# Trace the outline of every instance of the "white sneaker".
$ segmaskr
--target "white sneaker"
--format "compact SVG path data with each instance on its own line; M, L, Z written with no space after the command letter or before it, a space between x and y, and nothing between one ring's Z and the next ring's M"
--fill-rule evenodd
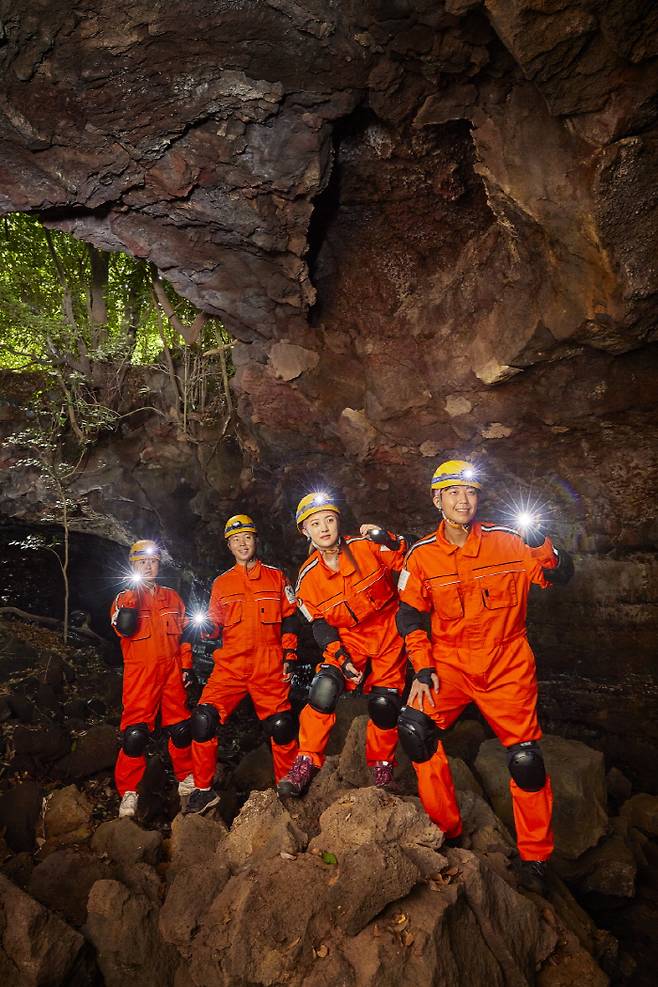
M184 798L189 797L196 786L195 786L193 774L188 774L185 778L178 783L178 793L180 798Z
M138 802L138 794L134 791L127 791L123 796L120 804L118 814L119 818L131 818L135 816Z

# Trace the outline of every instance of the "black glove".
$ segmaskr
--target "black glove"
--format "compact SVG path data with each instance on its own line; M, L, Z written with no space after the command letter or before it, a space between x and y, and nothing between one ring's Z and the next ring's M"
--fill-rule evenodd
M536 524L520 530L521 536L529 548L538 548L542 546L546 539L546 534L543 530L540 524Z
M345 678L350 679L359 678L359 672L350 672L346 669L348 664L353 664L352 658L347 650L342 645L335 653L334 657L343 659L340 668Z
M561 548L557 553L558 561L558 565L550 569L544 568L543 573L546 579L551 583L558 585L564 585L569 582L574 573L574 564L570 554Z
M137 629L138 623L138 609L130 607L120 607L117 612L116 618L114 622L114 625L118 633L125 637L130 637L134 635Z
M192 668L183 668L182 671L182 679L184 688L187 689L192 686L198 683L198 680L196 674Z
M368 531L366 537L371 541L375 543L386 547L395 552L400 547L400 543L398 539L391 536L387 530L381 527L377 527Z
M427 686L434 687L433 677L437 674L435 669L430 667L422 669L415 673L415 679L422 684Z

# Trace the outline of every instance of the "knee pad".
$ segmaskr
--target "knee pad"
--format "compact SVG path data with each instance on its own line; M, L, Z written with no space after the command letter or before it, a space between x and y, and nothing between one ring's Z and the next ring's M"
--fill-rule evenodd
M191 719L191 736L194 741L203 743L214 738L217 732L220 722L219 714L216 708L210 704L201 704L196 706L192 712Z
M542 754L537 741L527 741L507 747L508 759L508 769L512 778L522 790L530 792L538 792L543 788L546 782L546 771Z
M428 762L437 750L441 732L432 719L426 714L412 707L405 706L401 711L397 723L400 741L405 752L412 762L421 763Z
M296 731L294 719L290 710L286 710L272 714L261 721L263 729L267 737L277 744L288 744L296 737Z
M323 664L312 681L309 696L309 703L314 710L323 713L334 713L337 702L345 688L345 680L340 670L331 664Z
M191 718L184 720L167 727L166 731L173 744L177 748L184 748L190 745L192 739L191 724Z
M147 723L139 723L128 726L124 729L122 739L122 748L125 754L130 757L137 757L141 756L146 748L149 738L149 731Z
M403 704L402 699L395 689L382 687L373 687L370 694L368 705L369 717L375 725L381 729L387 730L395 727Z

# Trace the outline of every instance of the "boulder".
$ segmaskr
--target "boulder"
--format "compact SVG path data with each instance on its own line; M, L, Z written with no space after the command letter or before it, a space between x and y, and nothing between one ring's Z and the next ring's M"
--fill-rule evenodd
M6 694L0 694L0 723L3 723L12 718L13 714L9 696Z
M462 758L449 756L448 759L455 787L458 792L462 791L464 792L469 791L483 798L484 793L480 784L467 764Z
M70 925L81 927L87 919L87 900L91 887L98 881L112 876L110 866L88 850L83 848L55 850L33 869L27 889L34 898L48 908L60 913Z
M264 859L279 858L281 854L295 855L306 847L308 840L307 836L296 824L273 790L253 792L234 821L228 835L218 850L234 871Z
M459 758L469 766L473 765L483 742L491 735L479 721L462 717L442 736L442 742L449 757Z
M173 820L170 840L168 846L172 874L198 864L207 864L228 832L226 825L219 819L206 817L198 814L183 815L179 813Z
M189 956L189 950L194 936L201 925L212 903L228 881L231 875L229 867L217 857L211 856L208 860L181 867L175 874L159 916L159 927L163 940L176 946L183 955Z
M457 791L457 798L462 818L462 829L461 844L467 849L475 851L486 856L497 853L503 854L507 858L515 852L515 842L502 821L483 798L473 791Z
M63 983L73 968L84 942L83 937L0 874L0 975L4 984L19 987L49 987Z
M595 847L586 852L578 861L579 866L585 872L578 883L580 892L593 892L610 896L632 898L635 894L635 883L637 867L634 853L626 840L618 833L605 838Z
M76 739L74 747L67 755L57 762L56 768L59 776L67 780L79 781L102 771L112 769L114 765L119 748L119 743L116 729L108 724L100 724L89 728L86 733Z
M553 822L557 853L570 860L578 858L587 850L596 845L607 830L606 793L603 755L580 742L555 736L546 736L540 741L554 794ZM505 748L495 739L482 744L475 763L475 768L496 813L511 830L514 826Z
M328 756L339 755L343 749L353 722L357 717L368 717L368 696L348 694L342 697L336 708L336 720L329 737L326 752Z
M443 844L443 835L440 829L433 824L422 808L418 799L409 797L403 799L376 788L370 787L351 791L337 798L323 813L320 819L320 833L309 842L309 850L327 851L337 854L366 845L383 845L393 842L403 847L421 845L437 851Z
M56 760L64 755L70 750L71 742L69 737L65 730L55 723L32 727L22 724L16 727L13 737L14 748L17 755L28 755L38 761L48 763Z
M264 743L244 756L232 776L232 780L238 790L243 792L255 790L262 790L275 787L272 757L269 745Z
M21 691L15 691L9 696L8 700L13 717L17 719L24 724L31 724L34 720L36 712L34 705Z
M627 819L631 825L649 836L658 837L658 796L644 793L640 793L634 796L624 803L621 809L621 816Z
M86 932L97 951L99 965L106 987L122 987L137 982L143 987L173 987L175 973L179 960L176 949L162 940L158 926L158 905L144 895L135 893L116 880L99 880L92 886L88 899Z
M44 836L49 846L65 846L86 841L91 835L92 830L91 821L93 806L85 794L77 789L73 784L63 789L56 790L45 798L43 813L43 826Z
M36 827L41 814L42 802L42 789L36 782L26 781L18 784L0 796L0 827L4 829L6 842L13 852L32 851L35 846Z
M629 779L624 775L622 771L613 766L611 767L606 776L606 785L608 797L619 807L631 797L632 791L632 785Z
M326 905L336 926L352 937L362 929L390 903L404 897L417 884L421 874L420 869L396 842L382 845L365 844L340 854L335 865L328 864L337 871L330 879L330 888L327 896Z
M128 818L110 820L101 824L95 832L91 842L91 847L94 853L101 857L106 857L125 868L139 863L154 864L158 861L163 838L159 832L147 831Z

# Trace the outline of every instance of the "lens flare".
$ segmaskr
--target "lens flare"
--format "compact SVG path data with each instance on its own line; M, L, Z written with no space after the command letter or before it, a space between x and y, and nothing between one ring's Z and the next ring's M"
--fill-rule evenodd
M540 522L533 514L527 511L519 511L514 520L519 527L524 530L531 527L537 526Z
M140 585L144 580L143 575L137 572L133 572L128 575L127 580L131 585L136 586Z
M199 627L203 625L207 618L207 614L203 611L196 611L191 614L191 621L194 626Z

